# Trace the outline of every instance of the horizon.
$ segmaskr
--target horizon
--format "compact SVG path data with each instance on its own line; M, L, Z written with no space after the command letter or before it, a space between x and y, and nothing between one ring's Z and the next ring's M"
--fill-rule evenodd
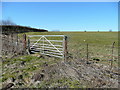
M88 31L86 32L93 31L98 32L103 31L107 31L112 30L114 33L114 31L118 31L118 2L2 2L2 12L3 20L10 20L19 25L25 26L29 26L33 28L42 29L46 29L49 31Z

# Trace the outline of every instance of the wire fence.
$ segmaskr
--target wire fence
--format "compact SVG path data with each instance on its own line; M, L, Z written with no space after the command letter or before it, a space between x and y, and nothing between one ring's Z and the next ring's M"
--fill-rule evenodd
M110 62L111 67L112 65L115 61L117 65L118 57L118 47L115 43L114 41L113 43L110 44L112 45L105 45L91 44L88 43L84 44L74 44L72 45L68 44L68 53L69 51L68 57L72 56L74 59L83 59L89 61L100 61L104 63L106 63Z
M23 38L18 37L18 34L13 33L11 34L6 34L8 35L2 34L2 56L9 55L20 55L24 54L25 50L24 44L25 44L24 40L24 36Z
M111 68L112 66L112 65L118 61L118 47L117 43L113 42L113 43L110 44L112 45L102 45L96 44L86 43L82 44L84 43L70 43L68 40L68 44L66 44L68 49L66 50L69 50L65 52L68 52L68 57L72 57L74 59L83 59L89 61L102 61L103 63L110 62ZM3 33L2 38L2 53L3 57L5 55L15 55L15 54L19 55L23 55L26 51L27 47L26 37L25 33L22 38L18 37L18 34L14 34L4 35Z

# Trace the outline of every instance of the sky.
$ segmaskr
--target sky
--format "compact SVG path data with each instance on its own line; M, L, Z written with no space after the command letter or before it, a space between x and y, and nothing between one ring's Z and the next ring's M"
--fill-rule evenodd
M2 2L119 2L120 0L2 0Z
M28 26L35 28L46 29L50 31L91 31L109 31L110 29L113 31L117 31L118 29L118 3L116 2L2 2L2 19L4 20L8 20L8 19L19 25Z

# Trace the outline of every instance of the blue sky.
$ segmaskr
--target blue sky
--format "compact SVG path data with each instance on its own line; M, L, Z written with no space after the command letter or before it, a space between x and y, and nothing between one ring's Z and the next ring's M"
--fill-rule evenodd
M9 19L16 23L16 24L26 26L30 26L30 27L46 29L50 31L56 30L65 31L85 31L83 30L90 31L109 31L109 29L113 29L111 30L116 31L118 30L118 3L116 2L3 2L2 5L2 19L4 20Z

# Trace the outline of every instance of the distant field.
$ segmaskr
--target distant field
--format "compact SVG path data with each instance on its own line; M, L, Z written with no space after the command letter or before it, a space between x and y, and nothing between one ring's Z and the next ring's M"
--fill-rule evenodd
M112 56L112 45L114 41L115 43L115 45L113 51L114 49L114 60L118 60L118 32L29 32L25 34L30 35L67 35L68 37L68 49L69 53L75 57L76 58L81 58L86 59L86 45L88 42L89 48L88 47L89 51L89 59L91 60L95 58L97 58L104 61L108 61L111 60Z
M102 45L110 45L115 41L117 46L118 42L118 33L116 32L29 32L25 34L30 35L67 35L70 42L75 43L73 44L78 43L76 44L81 43L86 43L87 42L88 43Z

